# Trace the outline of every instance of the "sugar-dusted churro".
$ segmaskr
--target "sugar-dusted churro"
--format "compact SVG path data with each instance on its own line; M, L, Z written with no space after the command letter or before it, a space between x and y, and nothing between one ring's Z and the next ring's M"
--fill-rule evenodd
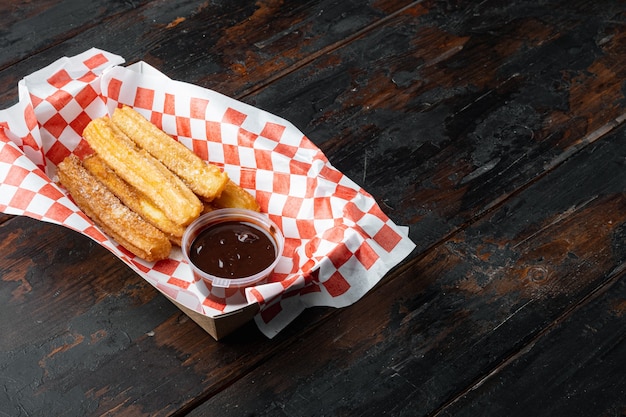
M135 255L148 261L154 261L167 258L171 250L171 243L165 234L144 220L136 213L123 204L109 189L87 171L76 156L71 155L58 165L58 175L60 182L69 192L80 209L89 217L107 234Z
M83 166L95 177L99 180L117 197L129 208L137 213L147 221L165 233L169 237L171 241L179 245L181 241L184 231L184 227L171 221L160 208L159 208L143 193L125 181L114 172L97 153L88 157L83 160Z
M213 200L210 204L218 208L240 208L257 211L260 211L260 207L256 199L248 192L240 186L231 180L230 179L219 197Z
M168 135L132 108L125 106L115 110L112 116L113 122L131 139L141 148L148 152L181 178L195 193L203 199L209 201L219 196L228 182L228 176L219 167L205 162L185 146Z
M180 225L185 226L198 217L203 208L202 204L197 196L179 178L156 159L142 149L138 149L134 143L107 117L91 120L82 133L84 137L94 151L124 180L142 192L174 222Z

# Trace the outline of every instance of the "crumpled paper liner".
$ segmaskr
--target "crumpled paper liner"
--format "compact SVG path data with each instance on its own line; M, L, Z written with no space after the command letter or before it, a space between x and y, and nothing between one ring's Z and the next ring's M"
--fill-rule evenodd
M94 48L76 56L63 58L21 80L18 85L19 103L0 112L0 207L3 213L26 216L65 226L88 236L109 250L160 291L191 310L213 317L257 302L261 309L255 320L261 331L269 337L274 336L308 306L344 307L358 300L414 249L406 228L397 226L386 216L368 193L332 166L322 152L288 121L213 91L171 79L144 62L124 67L122 57ZM57 164L72 152L82 158L92 151L80 134L90 120L108 114L122 104L131 106L204 159L221 167L235 181L256 196L263 210L282 230L286 239L284 254L268 283L238 291L225 289L222 301L207 297L208 291L202 281L195 281L178 248L174 249L169 260L149 263L135 257L111 240L76 207L65 191L54 182Z

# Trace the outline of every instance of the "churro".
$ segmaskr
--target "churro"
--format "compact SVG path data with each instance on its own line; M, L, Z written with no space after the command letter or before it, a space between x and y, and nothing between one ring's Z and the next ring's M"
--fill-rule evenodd
M107 117L91 120L83 132L83 136L92 148L121 178L144 194L174 222L182 226L186 225L198 217L204 207L197 196L185 185L183 181L152 156L142 149L138 149L136 145Z
M165 233L173 243L180 244L184 231L184 227L171 221L160 208L159 208L143 193L129 184L116 174L104 161L97 153L88 157L83 160L83 166L95 177L99 180L123 203L132 210L137 213L147 221Z
M135 110L127 106L115 109L112 118L113 122L132 140L140 147L157 159L182 179L189 188L204 200L210 201L219 196L228 182L228 176L217 166L204 161L182 144L164 132Z
M72 155L68 157L58 165L58 175L60 183L67 189L78 206L97 225L112 238L133 254L148 261L154 261L167 258L171 250L171 242L165 234L144 220L136 213L123 204L109 189L86 170L77 157Z
M256 198L240 186L231 180L230 179L219 197L215 199L210 203L217 208L239 208L257 211L257 212L261 210Z

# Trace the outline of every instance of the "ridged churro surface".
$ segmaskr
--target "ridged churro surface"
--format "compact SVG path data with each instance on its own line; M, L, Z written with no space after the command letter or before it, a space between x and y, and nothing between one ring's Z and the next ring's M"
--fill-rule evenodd
M143 193L129 184L116 174L104 161L99 155L95 154L84 159L83 164L88 171L99 180L117 197L129 208L137 213L147 221L162 231L175 243L179 245L184 231L184 227L173 222L167 217L163 211L159 208Z
M168 135L132 108L125 106L115 110L112 116L113 123L118 127L133 141L141 148L144 149L182 179L194 192L204 200L209 201L219 196L228 182L228 176L219 167L205 162L185 146Z
M197 196L175 174L170 171L160 162L142 149L138 149L132 141L121 131L117 128L109 118L98 118L89 123L83 132L83 136L92 148L121 178L144 194L175 223L184 226L196 219L204 207Z
M123 204L109 189L86 170L78 158L72 155L68 157L58 165L58 175L60 183L68 190L79 208L99 226L102 230L135 255L149 261L154 261L167 258L171 250L171 243L165 234L147 222L143 218Z

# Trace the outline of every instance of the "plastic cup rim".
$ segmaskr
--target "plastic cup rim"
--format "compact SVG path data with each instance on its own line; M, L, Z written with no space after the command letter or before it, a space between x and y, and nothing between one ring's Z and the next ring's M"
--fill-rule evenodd
M181 246L183 257L190 267L195 275L216 287L227 288L247 287L259 282L268 277L275 268L281 258L284 248L284 237L282 232L274 222L265 214L252 210L236 208L222 208L211 211L200 216L187 226L182 239ZM189 257L188 251L193 241L198 235L197 230L211 224L231 220L248 221L265 230L273 241L276 252L276 256L273 262L269 266L255 274L250 276L230 279L209 274L195 266Z

